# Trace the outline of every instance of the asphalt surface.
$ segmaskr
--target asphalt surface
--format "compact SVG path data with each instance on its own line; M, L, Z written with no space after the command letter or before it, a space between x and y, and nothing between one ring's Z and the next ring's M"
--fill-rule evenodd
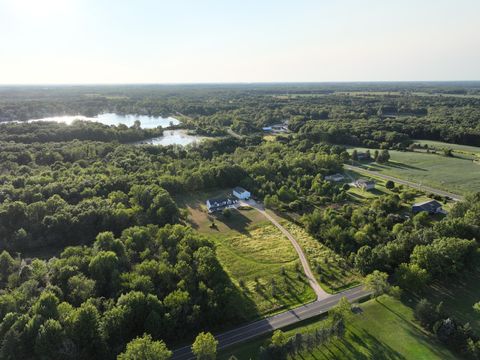
M364 290L362 286L358 286L344 291L328 297L273 316L262 319L215 336L219 343L218 348L219 351L239 343L270 333L275 330L300 322L325 313L337 304L340 299L345 296L351 303L362 299L370 295L369 291ZM191 346L187 346L174 351L172 360L191 360L195 359L190 347Z
M387 175L382 174L376 171L369 170L359 167L345 164L344 166L346 169L355 171L376 177L382 178L382 179L394 181L396 183L405 185L428 193L432 193L437 195L449 197L455 201L460 201L464 198L461 195L455 194L445 191L433 188L417 183Z

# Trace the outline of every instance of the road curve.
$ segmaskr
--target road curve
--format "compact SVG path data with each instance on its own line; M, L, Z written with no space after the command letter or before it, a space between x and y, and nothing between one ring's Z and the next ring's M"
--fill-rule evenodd
M346 297L351 303L360 300L370 295L370 292L365 290L362 286L358 286L328 297L270 317L265 318L220 334L215 336L218 341L218 350L222 350L236 344L270 333L275 330L294 324L325 313L337 304L341 297ZM185 346L174 351L172 360L191 360L195 359L190 346Z
M382 178L386 180L390 180L400 184L404 185L426 192L432 193L437 195L449 197L455 201L461 201L463 198L463 196L445 191L437 189L422 185L417 183L387 175L378 172L365 169L360 167L344 164L344 167L349 170L355 171L376 177Z
M234 137L238 139L242 139L243 137L243 136L237 133L230 128L227 128L227 130L228 134L229 134Z
M301 247L296 240L294 236L279 223L276 219L266 212L261 204L256 202L250 199L246 204L252 207L261 213L285 235L289 240L292 244L298 255L302 265L305 274L311 287L314 291L317 297L317 300L325 299L332 296L322 289L314 275L311 269L307 259Z

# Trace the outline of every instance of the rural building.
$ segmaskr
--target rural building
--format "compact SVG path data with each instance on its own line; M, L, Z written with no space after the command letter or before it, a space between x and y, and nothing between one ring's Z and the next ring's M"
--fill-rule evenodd
M263 127L262 128L263 131L266 132L283 133L288 132L288 126L285 124L274 124L274 125Z
M354 182L355 187L359 188L363 190L370 190L375 188L375 181L371 180L363 179L359 179Z
M358 151L357 156L358 161L363 161L372 159L370 158L372 157L368 154L363 152L359 152Z
M233 208L238 201L237 199L233 198L225 198L223 199L210 199L206 201L206 205L209 213L214 213L212 212L220 211L226 208Z
M445 214L446 213L442 206L438 201L434 200L429 200L424 202L423 202L412 205L412 212L416 214L417 213L424 211L430 214L434 214L441 213Z
M250 198L251 194L250 192L241 187L235 187L233 190L233 195L237 198L241 200L246 200Z
M325 179L326 181L337 182L343 181L345 177L341 174L340 173L336 173L336 174L325 176Z

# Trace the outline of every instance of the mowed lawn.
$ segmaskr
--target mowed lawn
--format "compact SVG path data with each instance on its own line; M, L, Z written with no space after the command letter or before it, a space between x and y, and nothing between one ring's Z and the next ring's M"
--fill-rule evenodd
M243 297L243 303L253 304L256 310L246 315L246 319L268 315L315 300L315 295L304 275L298 255L288 239L259 212L251 208L232 210L230 217L226 217L220 213L214 215L208 214L204 203L206 199L216 197L223 197L228 195L228 190L221 190L206 194L194 194L187 197L176 199L180 207L188 210L188 223L200 232L206 235L215 242L218 257L223 267L239 290ZM211 227L212 222L216 223L215 227Z
M475 271L469 273L465 272L460 278L450 279L444 282L436 282L425 291L425 295L430 302L437 304L442 300L445 312L452 315L457 319L464 323L469 323L477 334L480 334L480 314L473 309L473 305L480 300L480 268Z
M479 191L480 187L480 164L475 163L470 159L462 157L447 157L439 154L435 154L419 152L404 152L391 150L389 152L391 156L389 163L385 164L378 164L374 162L368 163L363 163L363 167L382 173L436 188L441 189L455 193L464 194L471 192ZM365 151L366 149L360 148L356 148L360 151ZM375 150L370 150L372 154Z
M413 310L399 301L387 296L383 296L376 300L370 300L360 305L360 311L348 322L346 334L344 339L334 339L325 345L321 346L310 351L305 351L292 358L302 360L345 359L413 359L417 360L424 359L455 359L456 357L430 334L426 332L414 321ZM227 360L234 354L239 360L258 359L259 348L268 344L269 337L264 337L224 351L219 356L219 360ZM310 332L322 326L322 321L318 320L284 330L291 337L296 333Z
M444 148L451 149L454 153L457 152L460 154L465 154L480 155L480 147L464 145L447 143L438 141L426 140L416 140L413 142L422 145L428 145L429 148L433 148L439 151L443 150Z

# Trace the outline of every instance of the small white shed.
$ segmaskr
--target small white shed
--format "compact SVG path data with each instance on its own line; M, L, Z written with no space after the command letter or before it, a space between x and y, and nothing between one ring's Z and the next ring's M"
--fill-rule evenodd
M233 195L237 198L241 200L246 200L250 198L251 194L250 192L245 189L241 187L235 187L233 190Z

